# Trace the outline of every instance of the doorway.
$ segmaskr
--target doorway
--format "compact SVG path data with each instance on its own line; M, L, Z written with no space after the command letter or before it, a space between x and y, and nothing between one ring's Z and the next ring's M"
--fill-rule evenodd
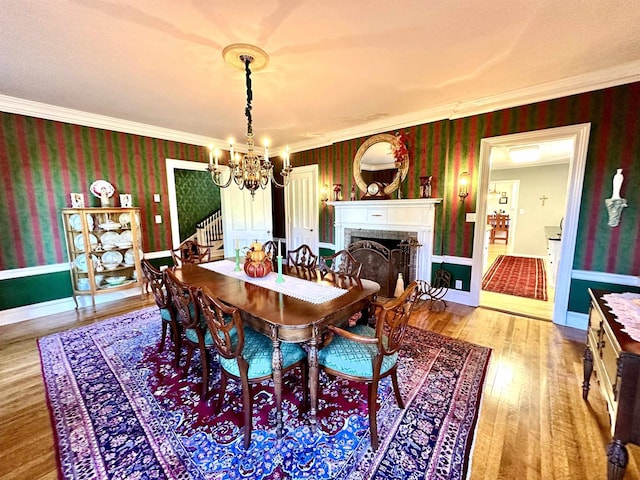
M482 139L480 153L480 166L471 287L471 296L479 305L538 318L548 319L560 324L566 324L566 318L578 219L590 123L563 127ZM526 256L544 258L547 268L547 251L546 226L559 228L561 221L563 225L559 258L554 266L555 276L555 289L549 293L547 302L528 305L522 302L528 299L510 295L488 298L481 288L485 264L491 259L510 251L514 254L522 253ZM500 198L508 197L504 204L511 213L515 226L509 233L509 241L506 246L498 247L490 243L486 220L489 213L489 193L497 182L520 180L518 188L511 191L494 188ZM568 153L564 153L564 160L557 158L549 160L547 166L526 166L502 163L514 160L506 158L509 154L537 146L539 155L544 147L557 143L569 147ZM552 214L549 199L551 195L551 180L542 176L543 170L567 171L561 180L556 171L553 196L556 202ZM559 204L559 189L564 197L563 206ZM502 248L504 253L497 251Z

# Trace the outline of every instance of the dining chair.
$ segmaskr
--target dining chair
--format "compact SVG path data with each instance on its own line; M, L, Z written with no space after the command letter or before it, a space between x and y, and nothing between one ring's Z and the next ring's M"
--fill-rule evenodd
M159 308L162 321L162 336L159 348L160 353L164 350L167 333L169 327L174 346L175 367L179 366L181 347L181 328L172 312L173 306L166 285L166 279L164 274L153 266L147 259L141 259L141 267L144 277L154 296L156 303Z
M171 311L182 328L185 343L187 347L187 356L183 375L186 376L189 370L194 352L198 348L200 355L203 382L202 386L201 399L206 401L208 389L209 366L208 351L214 345L212 337L204 319L202 319L194 296L193 289L188 285L180 281L171 269L167 269L165 273L166 277L166 283L173 307Z
M407 329L407 324L418 294L417 284L413 281L399 297L384 303L372 302L376 322L375 329L367 325L358 324L346 329L331 325L327 328L334 334L332 341L318 351L318 366L329 375L368 384L368 412L370 427L371 443L374 450L378 449L377 420L377 412L378 406L377 395L380 379L390 375L398 407L404 408L404 403L399 390L397 375L398 352Z
M509 234L509 230L510 222L509 215L501 214L490 215L490 224L492 228L490 234L490 243L493 244L498 240L504 241L508 245Z
M356 260L348 250L340 250L332 255L320 257L320 261L319 266L320 274L323 279L328 276L332 277L337 286L346 285L357 285L362 289L362 284L360 276L362 268L362 263Z
M197 289L196 296L198 306L212 335L219 358L221 377L215 411L219 413L226 390L229 377L240 381L242 388L242 399L244 419L244 448L248 448L251 442L253 397L250 386L273 377L272 357L273 353L273 344L271 339L248 326L244 326L238 308L228 306L210 294L209 289ZM282 342L281 346L282 368L283 373L299 366L301 370L301 380L303 387L303 408L308 403L307 388L308 369L305 350L299 344ZM277 400L276 409L281 411L281 405Z
M287 257L287 264L289 268L294 268L299 275L308 276L312 276L316 274L316 270L318 263L318 256L314 254L310 247L304 243L297 248L288 252Z
M186 240L180 244L177 248L171 251L173 261L176 266L180 266L185 263L193 263L195 264L208 262L212 261L211 254L211 246L200 244L192 240Z

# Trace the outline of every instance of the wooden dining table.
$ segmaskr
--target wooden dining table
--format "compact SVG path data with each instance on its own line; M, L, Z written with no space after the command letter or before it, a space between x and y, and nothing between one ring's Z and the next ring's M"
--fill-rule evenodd
M353 314L368 309L371 301L375 299L380 287L375 281L363 280L361 285L338 285L349 291L334 299L318 304L298 299L276 291L207 269L195 264L185 264L175 270L176 275L182 282L195 287L206 287L212 295L229 305L239 309L244 322L269 337L273 344L272 364L276 402L276 421L277 435L281 437L283 426L281 406L282 394L282 356L280 346L281 342L301 343L307 352L309 368L309 382L310 404L309 417L310 427L315 431L317 421L318 379L318 350L327 327L343 323ZM310 281L332 286L336 286L332 280L327 278L323 279L317 274L305 278ZM287 270L283 274L300 277L294 269Z

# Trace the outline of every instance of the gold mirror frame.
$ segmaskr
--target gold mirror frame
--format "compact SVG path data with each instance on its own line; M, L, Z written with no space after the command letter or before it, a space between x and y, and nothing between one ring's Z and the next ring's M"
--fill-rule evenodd
M396 143L397 139L394 135L385 133L386 134L377 134L367 139L358 149L354 158L353 165L353 175L360 191L366 193L367 189L367 185L361 177L360 171L362 159L366 152L372 145L383 142L386 142L392 145ZM384 188L384 195L390 195L398 189L400 182L406 178L409 167L409 162L407 157L399 171L395 176L393 182L388 185Z

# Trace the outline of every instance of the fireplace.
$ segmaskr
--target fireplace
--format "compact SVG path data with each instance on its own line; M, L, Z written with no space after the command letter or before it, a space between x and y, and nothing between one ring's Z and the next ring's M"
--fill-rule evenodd
M348 245L347 249L358 262L362 263L361 277L377 282L380 286L379 296L392 297L394 292L398 275L402 273L405 285L416 278L416 267L415 263L418 244L414 234L407 233L402 240L386 238L386 231L374 231L370 233L362 231L357 231L346 233L351 235L351 240ZM390 232L397 236L403 232ZM365 237L358 236L353 233L360 235L373 235Z
M368 254L372 256L367 260L373 273L369 272L364 274L362 278L375 277L371 279L381 284L381 295L385 296L382 292L386 289L388 296L392 296L398 271L402 271L405 278L405 284L412 280L419 279L431 281L431 261L433 250L435 207L442 199L382 200L349 201L327 202L335 207L335 220L334 239L336 251L346 249L358 242L377 243L381 245L381 256L387 249L388 257L385 267L380 261L381 268L376 268L374 252ZM392 253L395 248L389 248L395 241L399 247L402 241L413 244L404 260L401 252L398 257ZM393 282L384 281L393 277ZM360 243L359 248L365 247Z

